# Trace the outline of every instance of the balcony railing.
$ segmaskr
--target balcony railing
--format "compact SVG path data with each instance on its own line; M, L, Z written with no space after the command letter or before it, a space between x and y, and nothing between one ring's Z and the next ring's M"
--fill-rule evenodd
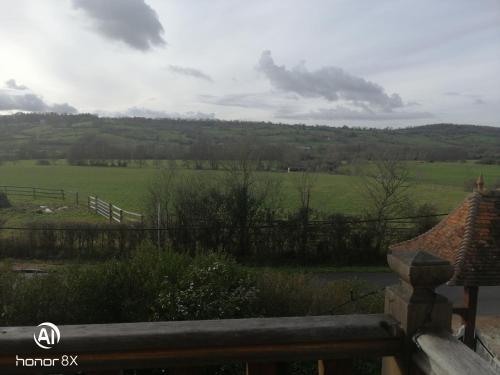
M318 374L351 374L353 358L383 358L382 374L497 374L490 364L450 335L451 317L451 305L447 299L435 293L434 289L449 278L452 269L448 263L427 253L418 252L389 256L389 265L401 277L401 284L387 289L384 314L242 319L201 321L153 322L59 326L62 340L50 350L40 349L34 342L35 327L0 327L0 374L66 373L107 374L119 374L126 369L167 369L167 374L202 374L205 366L232 363L245 363L247 374L286 374L288 362L304 360L318 360ZM69 366L74 358L78 366ZM63 355L68 361L62 363Z

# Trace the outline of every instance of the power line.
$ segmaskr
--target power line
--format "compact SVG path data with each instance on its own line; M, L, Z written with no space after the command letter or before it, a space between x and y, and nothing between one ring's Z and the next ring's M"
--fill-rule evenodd
M350 292L350 299L331 308L321 313L322 315L325 314L333 314L339 310L337 309L339 309L346 306L360 301L370 296L375 295L385 290L387 288L384 286L361 295L357 297L354 297L354 294L352 290Z
M0 226L0 230L24 230L47 231L159 231L168 231L182 229L208 229L212 230L217 229L239 229L243 228L254 229L279 228L281 226L304 226L300 221L276 221L270 224L242 226L232 226L224 225L224 226L201 224L195 225L191 224L179 225L179 224L162 228L152 227L129 226L125 225L119 226L111 226L104 224L84 224L80 227L48 227L38 226L26 227ZM388 222L398 220L428 218L444 216L449 214L443 213L439 214L391 218L387 218L380 220L375 219L351 220L341 221L342 224L358 224L383 221ZM333 226L339 222L334 221L318 221L309 221L306 225L311 227L318 226ZM394 224L415 224L412 222L398 222ZM411 228L397 227L396 230L403 230Z

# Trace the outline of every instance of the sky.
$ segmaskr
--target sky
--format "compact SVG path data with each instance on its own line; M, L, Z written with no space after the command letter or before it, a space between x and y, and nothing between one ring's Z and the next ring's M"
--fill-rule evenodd
M255 0L249 1L217 0L1 0L0 8L0 114L22 111L72 113L94 113L104 116L130 116L227 119L344 126L397 127L446 122L500 126L500 0L494 0L302 0Z

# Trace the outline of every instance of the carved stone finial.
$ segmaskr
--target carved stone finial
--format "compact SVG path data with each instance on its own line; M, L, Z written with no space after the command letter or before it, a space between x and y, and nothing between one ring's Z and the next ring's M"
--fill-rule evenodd
M399 275L400 279L406 282L414 288L434 288L448 281L453 276L453 268L448 261L440 258L430 253L423 251L400 251L388 255L388 262L391 269Z

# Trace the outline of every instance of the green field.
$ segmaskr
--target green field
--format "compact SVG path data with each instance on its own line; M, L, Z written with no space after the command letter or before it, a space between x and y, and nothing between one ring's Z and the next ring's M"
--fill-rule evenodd
M84 217L89 216L84 208L73 207L74 192L80 192L80 202L85 203L87 194L97 195L104 200L109 201L125 209L142 212L148 187L158 174L158 170L151 165L142 168L80 167L67 165L64 160L49 166L39 166L33 161L21 161L15 163L7 162L0 166L0 185L33 186L51 188L65 189L68 196L65 204L71 208L61 215L61 219L66 219L72 216ZM472 162L460 163L446 163L410 162L411 186L410 193L416 203L433 203L443 212L447 212L458 204L467 193L464 189L464 181L474 179L481 173L485 175L486 185L500 182L500 166L479 165ZM316 177L313 190L312 201L313 208L327 212L337 212L351 214L361 213L365 204L360 191L360 177L356 176L319 173ZM284 199L283 206L289 208L297 207L298 202L296 188L297 173L259 172L270 174L282 181ZM221 171L199 171L182 169L179 173L198 174L210 178L225 173ZM50 201L41 199L34 203L60 206L64 203ZM30 210L26 210L27 218ZM15 202L20 200L12 197ZM2 216L8 213L4 210ZM32 204L25 201L23 204Z

